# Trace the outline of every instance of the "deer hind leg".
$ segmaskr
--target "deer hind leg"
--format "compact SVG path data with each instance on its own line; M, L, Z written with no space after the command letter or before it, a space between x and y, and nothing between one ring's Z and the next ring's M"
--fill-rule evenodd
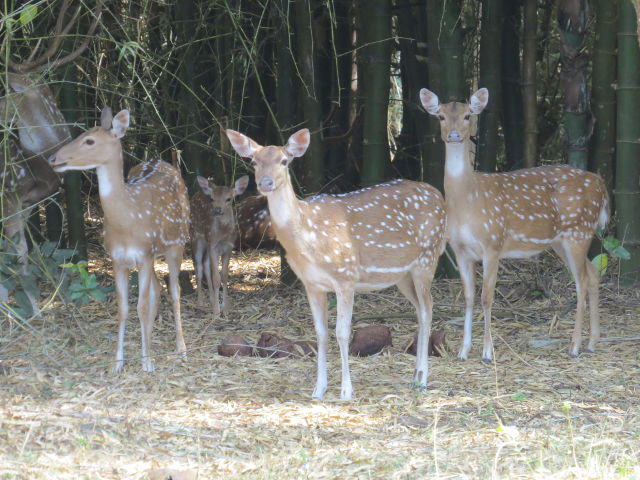
M599 341L600 337L599 306L599 288L600 274L597 268L587 259L585 263L588 276L588 291L590 320L590 337L588 345L585 351L591 353L595 352L596 345Z
M458 355L458 359L462 360L466 360L472 345L473 305L474 307L475 281L475 260L456 254L465 300L465 315L464 324L463 343Z
M353 287L349 286L336 291L337 309L336 332L336 337L339 345L342 368L342 373L341 400L351 400L352 396L352 385L349 367L349 346L354 298L354 291Z
M166 261L168 265L169 275L169 292L171 297L173 312L176 334L176 346L177 356L186 359L187 355L183 332L181 317L180 290L179 277L183 251L181 249L169 252L166 256Z
M205 259L205 246L200 242L194 242L192 245L193 254L196 271L196 279L197 301L197 306L203 306L203 286L202 282L203 278L203 266Z
M231 251L225 251L221 257L221 272L220 272L222 288L222 303L221 307L222 313L226 315L228 308L228 288L229 266L231 255Z
M306 291L312 314L317 338L317 375L316 384L311 398L322 399L326 392L328 383L327 378L327 357L328 335L328 322L327 293L311 289L305 285Z
M430 290L434 272L433 270L413 270L411 274L414 290L416 294L417 303L416 310L419 324L419 328L417 342L417 350L416 367L414 377L414 386L417 388L426 388L428 375L428 346L431 329L432 313L432 299Z
M118 312L117 316L118 322L118 333L116 357L115 363L112 369L112 373L120 373L124 366L124 346L125 330L129 307L128 299L129 275L129 269L126 267L114 262L114 275Z
M484 318L484 329L483 346L482 361L486 363L491 363L493 356L493 347L491 333L491 325L492 305L493 303L499 263L498 255L494 253L485 254L483 261L483 272L482 303Z
M21 266L20 269L22 276L28 276L28 269L27 265L29 260L28 253L28 246L26 236L27 220L33 208L29 208L21 212L18 212L4 222L4 234L9 240L18 233L18 242L15 248ZM39 315L40 311L37 299L30 291L24 291L31 305L34 315ZM3 201L8 201L8 199L3 199Z
M589 287L589 274L586 265L586 252L588 247L581 244L572 243L564 239L560 245L554 245L554 249L567 265L574 278L576 286L576 302L577 302L574 327L571 343L570 356L575 357L579 355L581 343L581 336L587 292ZM598 329L597 327L599 337L599 326Z
M150 372L154 372L154 364L151 355L151 335L156 314L157 314L159 301L160 299L158 282L153 267L153 258L146 260L139 268L139 294L137 308L139 319L141 326L142 362L142 367L143 371Z

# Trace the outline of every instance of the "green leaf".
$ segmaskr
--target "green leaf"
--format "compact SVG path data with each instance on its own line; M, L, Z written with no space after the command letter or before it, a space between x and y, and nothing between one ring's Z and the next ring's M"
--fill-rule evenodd
M517 401L522 401L526 399L527 398L525 393L521 391L518 391L512 395L511 398L512 400Z
M95 289L90 292L90 294L93 298L99 302L105 302L107 301L107 297L105 293L101 290L97 289Z
M137 42L133 41L129 41L124 43L119 46L119 50L118 61L121 61L124 57L129 56L136 57L138 53L144 53L144 48Z
M630 258L630 253L626 248L621 245L620 245L616 247L610 252L614 257L619 258L625 260L629 260Z
M85 294L84 290L82 291L77 291L73 292L70 296L71 300L76 300L81 298L85 296Z
M608 237L603 240L603 245L606 250L610 252L617 247L621 245L621 241L614 237Z
M591 260L591 262L598 270L601 276L605 275L607 270L608 264L608 255L605 253L603 253L598 255Z
M15 300L18 305L24 312L24 317L29 317L33 315L33 309L30 301L26 293L22 290L16 290L13 295Z
M38 9L37 5L29 4L24 6L21 12L20 17L20 22L22 25L26 25L32 22L37 15Z

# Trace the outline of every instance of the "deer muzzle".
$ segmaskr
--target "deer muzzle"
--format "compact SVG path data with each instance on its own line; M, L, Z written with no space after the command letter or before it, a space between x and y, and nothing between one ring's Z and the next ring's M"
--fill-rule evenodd
M54 171L58 171L59 169L64 167L66 164L66 162L58 162L56 155L58 153L56 152L49 157L48 160L49 165L53 168Z
M213 210L213 215L214 215L218 216L223 214L223 211L221 207L214 207Z
M275 188L275 183L271 177L269 176L265 176L260 179L260 180L257 185L258 188L261 193L267 193L272 192Z
M457 143L462 142L463 138L459 131L455 130L453 130L447 134L447 142L453 143Z

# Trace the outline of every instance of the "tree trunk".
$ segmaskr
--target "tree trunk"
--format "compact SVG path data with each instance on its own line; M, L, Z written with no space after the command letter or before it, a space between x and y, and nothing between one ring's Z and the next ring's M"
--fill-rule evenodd
M589 9L587 0L559 0L558 5L558 22L561 34L560 55L561 61L560 84L563 97L564 125L567 163L582 169L586 169L588 162L588 144L591 133L589 123L589 97L587 88L586 73L588 58L584 47L589 18Z
M508 0L505 6L505 16L501 51L503 60L501 69L503 94L502 98L503 118L502 122L505 143L506 167L508 171L524 167L523 138L524 125L523 118L523 101L521 85L520 62L520 48L521 0Z
M181 147L183 152L182 156L185 163L186 171L185 182L191 196L197 190L195 177L201 173L201 165L204 154L202 147L206 142L200 127L200 116L201 106L196 97L200 92L198 71L199 72L198 43L193 44L192 40L198 28L197 6L195 0L187 0L174 7L173 12L175 20L175 28L178 39L182 46L184 54L179 57L180 68L178 75L184 84L180 84L178 97L179 101L179 124L183 126Z
M422 168L428 154L429 140L433 140L433 132L429 131L431 127L430 117L420 108L419 95L420 89L429 86L426 48L427 42L426 34L427 30L426 19L426 0L419 1L417 6L412 5L396 0L398 37L399 41L403 100L403 120L401 133L397 140L399 149L393 162L401 177L429 182L436 181L442 181L440 177L432 179L428 173Z
M498 133L501 114L502 86L501 78L502 58L500 54L502 45L502 34L504 22L504 11L503 0L482 0L482 10L480 54L480 87L488 88L490 101L487 107L479 118L477 162L479 169L488 172L496 172L498 148Z
M293 15L290 0L279 0L279 9L282 17L275 20L278 25L276 36L276 71L278 72L276 80L276 110L277 120L280 127L280 138L276 144L284 145L288 138L293 132L293 128L296 123L296 75L291 30ZM278 250L281 260L280 281L286 285L292 286L297 281L297 277L287 262L284 250L280 244Z
M295 4L295 15L297 58L301 60L298 65L299 77L301 81L299 92L302 97L302 118L306 121L302 124L311 131L311 142L304 159L296 171L302 173L302 188L304 195L320 192L324 184L324 161L325 151L322 130L322 113L321 92L319 86L319 74L317 65L318 55L317 47L314 43L312 29L314 25L312 14L316 3L315 0L297 0Z
M538 135L537 120L536 72L537 42L536 36L537 22L537 17L536 0L524 0L524 11L523 15L524 19L523 66L523 100L524 134L523 153L525 166L530 167L535 166L537 162L537 139Z
M84 223L84 203L81 189L82 183L82 172L78 171L65 172L63 182L66 205L68 240L67 244L68 248L75 249L74 261L87 260L87 242ZM60 98L60 106L68 123L73 124L78 120L77 114L79 110L78 95L74 66L69 66L64 70L65 83L63 83ZM75 138L78 133L71 130L71 137Z
M391 39L391 5L389 0L361 0L358 5L359 15L363 19L366 11L366 21L362 21L359 44L361 48L358 58L362 65L362 70L365 80L364 85L360 84L359 87L364 86L363 151L362 185L367 186L375 184L384 180L389 163L389 149L387 127L390 83Z
M631 256L630 260L620 262L620 282L626 285L636 283L640 278L640 206L640 133L640 97L638 93L640 86L640 50L638 45L636 12L630 0L620 0L618 15L618 46L617 131L615 195L618 221L617 226L617 237L623 241Z
M613 186L613 165L615 158L615 145L616 93L614 87L616 76L616 36L617 0L595 0L595 7L596 11L595 38L593 53L592 86L593 96L591 104L595 122L591 148L589 169L598 173L602 176L611 194Z
M462 37L460 21L461 5L461 0L450 0L446 2L439 0L427 0L427 26L429 61L429 88L438 95L442 103L453 101L466 101L469 96L469 92L465 82ZM428 178L436 180L432 184L441 191L444 191L443 185L444 173L444 145L441 139L439 122L433 116L429 116L433 135L426 160L425 171L429 171L434 176ZM448 255L441 256L438 273L447 277L453 278L458 276L457 270L454 264L449 260L454 258L451 248L447 247Z

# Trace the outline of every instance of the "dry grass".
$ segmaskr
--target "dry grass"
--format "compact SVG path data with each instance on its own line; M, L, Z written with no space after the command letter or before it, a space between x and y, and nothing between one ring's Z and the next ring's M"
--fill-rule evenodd
M394 348L374 357L350 359L356 400L339 402L340 365L334 340L330 348L330 386L324 402L310 400L316 369L313 359L222 358L215 353L218 342L234 332L256 342L261 330L275 331L293 339L315 339L308 305L301 290L277 286L278 257L253 255L233 259L232 315L225 319L213 319L208 308L196 308L195 295L182 299L189 361L182 363L172 355L175 339L167 298L163 299L163 318L154 329L155 374L144 374L139 367L139 330L134 307L127 331L126 368L121 376L108 373L115 348L115 303L74 308L56 305L27 329L5 319L0 321L0 478L93 479L146 479L151 469L166 468L195 471L200 478L309 479L535 478L539 479L640 478L640 355L637 341L601 342L596 353L573 360L567 355L573 312L573 288L568 276L549 255L541 263L515 262L502 266L494 320L495 364L480 363L482 322L477 321L471 360L458 362L453 355L432 359L428 391L414 392L410 385L415 358L398 351L416 332L416 320L398 313L412 314L410 306L395 290L357 296L355 325L386 324L394 334ZM611 276L602 285L601 313L604 338L640 335L638 290L619 290ZM435 323L446 330L448 346L454 351L460 346L462 301L459 282L439 280L434 287ZM530 347L528 340L551 337L560 341L541 348ZM547 293L541 300L530 295L537 290Z

